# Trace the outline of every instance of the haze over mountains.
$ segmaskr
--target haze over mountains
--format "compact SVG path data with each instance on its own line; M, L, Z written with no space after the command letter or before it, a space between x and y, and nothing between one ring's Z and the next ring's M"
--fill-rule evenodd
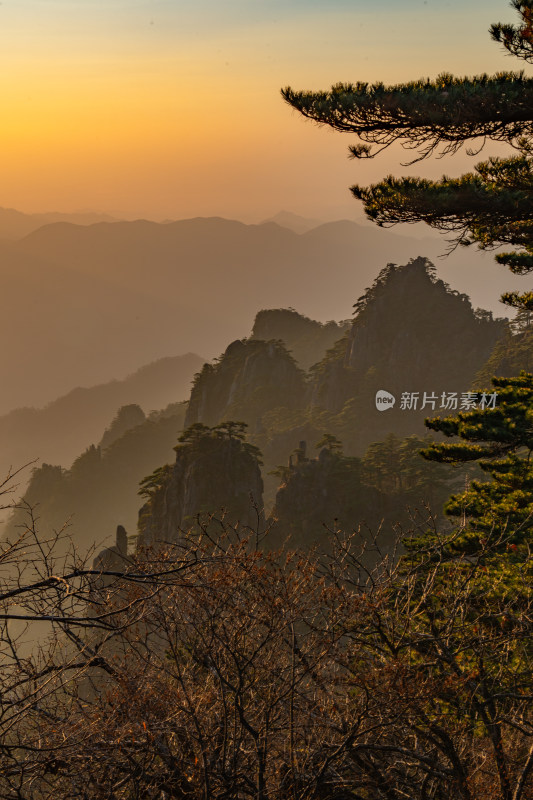
M300 234L272 222L253 226L220 218L198 218L173 222L102 222L84 226L62 221L40 227L17 241L0 241L2 296L2 341L6 343L0 357L1 376L0 414L20 406L41 406L76 387L106 382L159 358L187 352L199 352L208 358L217 355L225 344L251 328L255 314L260 308L291 307L318 320L349 318L353 304L387 261L401 263L420 254L435 260L443 279L470 295L475 306L481 305L501 315L504 311L495 299L500 291L522 285L525 279L513 278L492 261L492 255L466 250L457 251L443 262L437 258L445 249L444 240L412 238L398 233L345 221L326 223Z
M262 221L261 224L272 223L272 222L289 229L296 233L304 233L322 224L326 221L313 218L307 218L289 211L283 210L275 215Z
M199 355L189 354L161 359L142 368L123 379L87 388L77 388L40 409L30 408L20 408L0 417L0 439L2 446L0 457L0 475L6 475L11 466L15 469L35 459L69 467L74 458L88 446L100 440L103 430L108 426L119 407L136 402L147 412L188 398L194 374L200 370L205 361ZM26 472L20 479L25 481L28 476Z
M40 530L46 535L72 518L71 534L85 548L112 535L119 523L134 537L140 504L137 488L142 481L144 495L162 487L170 473L178 438L191 444L176 468L172 481L149 510L150 524L141 528L144 543L169 538L199 511L214 511L228 503L247 519L250 492L266 513L274 507L282 538L291 530L303 545L324 534L322 523L339 516L347 526L363 520L377 528L385 515L398 522L407 505L431 499L437 513L450 487L420 459L425 417L444 408L442 398L467 392L499 343L505 340L508 353L516 349L506 320L494 320L490 313L473 310L468 298L441 282L428 261L420 257L403 266L385 265L358 303L357 314L351 324L321 324L290 309L263 310L257 314L251 336L231 341L213 364L205 364L195 376L188 403L174 403L163 412L146 415L132 401L141 399L132 379L111 394L112 386L74 392L40 412L13 413L4 422L20 421L20 439L27 430L27 445L41 446L43 465L33 472L25 499L32 507L38 504ZM86 416L96 417L93 407L122 396L127 404L114 410L89 440ZM195 361L178 361L149 366L136 381L147 390L152 389L158 370L163 378ZM59 460L57 441L72 439L85 429L85 440L73 463ZM251 450L240 450L238 430L247 425L248 441L261 452L261 471ZM398 401L384 413L376 405L376 393L386 387ZM26 517L23 511L11 518L6 531L13 536ZM399 400L412 391L418 400L408 409ZM452 471L448 477L464 485L464 476ZM0 426L0 438L8 440L7 431ZM183 392L172 399L186 399Z
M45 225L60 222L68 222L81 225L88 225L100 222L110 222L117 221L117 218L105 213L89 212L66 213L60 212L52 212L27 214L11 208L0 207L0 238L15 239L21 238L36 229Z

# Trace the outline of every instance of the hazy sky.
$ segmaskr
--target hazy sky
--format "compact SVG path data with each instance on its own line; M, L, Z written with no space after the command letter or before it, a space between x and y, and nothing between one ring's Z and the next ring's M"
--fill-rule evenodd
M363 165L345 158L351 137L313 126L281 102L279 87L323 89L338 81L381 80L390 83L446 72L466 74L521 68L524 64L505 55L486 33L491 22L515 19L513 10L502 0L186 0L4 0L0 5L0 76L2 101L0 205L30 211L93 209L122 215L177 218L199 215L217 215L257 221L284 208L303 214L326 218L358 214L357 204L349 198L348 186L354 182L366 183L398 168L395 154ZM465 166L462 158L416 168L426 174L457 173Z

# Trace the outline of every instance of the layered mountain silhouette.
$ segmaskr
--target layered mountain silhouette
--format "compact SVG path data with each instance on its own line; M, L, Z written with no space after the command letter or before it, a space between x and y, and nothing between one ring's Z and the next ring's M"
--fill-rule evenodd
M60 222L68 222L80 225L89 225L101 222L110 222L117 221L115 217L107 214L92 212L82 212L74 213L52 212L27 214L11 208L0 208L0 239L17 239L27 235L38 228L44 225Z
M403 263L422 252L433 260L443 251L444 242L432 238L426 241L346 221L327 223L300 234L274 223L251 225L219 218L200 218L164 224L144 221L104 223L84 226L61 222L39 228L18 241L0 243L2 300L0 368L3 380L0 392L0 414L22 405L42 405L76 386L105 382L153 360L178 352L199 351L211 358L250 328L258 307L293 307L316 320L347 319L353 300L362 294L384 262ZM475 304L493 308L497 289L512 289L515 284L490 255L464 251L452 255L440 269L448 281L472 296ZM514 279L521 286L524 279Z
M304 233L323 224L323 221L318 219L305 217L286 210L282 210L275 215L267 219L263 220L262 224L271 223L275 223L297 233Z
M0 439L2 446L0 457L0 475L5 476L10 468L18 468L31 461L38 459L68 467L84 448L99 441L105 428L120 406L134 402L148 412L185 399L189 396L193 376L201 367L204 360L199 356L191 354L165 358L145 366L123 379L87 388L79 387L42 408L20 408L0 417Z
M334 513L333 505L323 498L342 498L343 524L356 524L369 517L368 486L396 497L387 505L382 497L372 512L376 526L385 507L397 518L396 477L391 473L390 486L382 484L382 462L387 463L389 445L376 450L374 442L395 442L393 449L417 462L419 444L404 446L396 437L425 436L424 417L451 413L447 406L439 413L442 396L461 398L509 329L507 321L473 308L468 297L441 281L429 261L419 257L402 266L387 264L356 304L356 316L351 326L320 325L290 309L262 310L257 316L251 337L233 341L213 364L207 364L196 374L189 402L148 417L130 403L69 469L47 464L35 471L26 497L29 503L39 503L44 533L73 515L73 534L84 547L111 534L119 523L131 531L140 504L136 492L138 481L152 473L144 488L166 488L175 445L184 427L191 443L219 435L220 425L247 423L249 444L259 448L263 456L264 499L267 511L275 504L277 516L286 519L299 537L320 533L320 521L309 515L309 503L320 497L320 507ZM175 519L194 517L195 509L205 511L208 496L216 497L216 475L196 466L186 461L173 474L172 492L158 494L155 530L159 526L170 501L181 509ZM409 460L408 473L417 479L409 484L408 502L425 501L420 491L441 495L426 480L428 469L415 470ZM319 463L295 469L306 449L309 459L321 440L334 455L338 447L345 451L341 460L323 454ZM317 363L306 373L289 352L297 344L308 361L311 343L316 347ZM397 395L397 407L384 413L376 409L376 391L385 389ZM400 398L404 392L415 393L419 402L412 408L402 408ZM336 329L340 339L324 354L327 338ZM246 486L240 476L238 494L246 497ZM248 488L257 495L257 474ZM276 495L280 482L291 487ZM185 494L179 484L182 479L188 483ZM434 398L426 407L425 394ZM8 529L14 534L16 517ZM261 331L271 339L256 338Z

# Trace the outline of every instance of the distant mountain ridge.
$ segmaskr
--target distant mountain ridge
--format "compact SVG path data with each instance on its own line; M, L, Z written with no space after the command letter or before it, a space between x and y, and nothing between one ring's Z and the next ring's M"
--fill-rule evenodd
M0 207L0 239L20 239L40 227L49 224L63 221L81 225L89 225L99 222L115 222L117 218L108 214L93 212L56 212L34 213L29 214L10 208Z
M389 446L404 449L398 437L425 435L424 418L439 411L443 396L448 400L469 390L474 377L508 328L507 320L495 320L490 312L474 311L467 296L453 290L436 276L434 267L422 257L399 267L391 263L383 267L370 288L356 301L356 317L349 326L320 325L290 309L266 309L257 314L252 337L233 341L213 364L206 364L195 377L189 404L181 404L163 415L155 413L145 420L139 408L122 408L106 431L66 470L49 464L34 472L26 498L29 503L40 503L41 529L46 533L74 514L73 534L85 547L111 534L120 523L131 533L139 503L135 488L144 477L143 487L161 488L170 469L166 464L182 428L190 428L183 436L193 444L207 434L205 426L248 423L248 440L262 452L263 497L268 511L274 504L286 523L305 538L322 532L322 518L314 518L309 508L335 516L337 502L341 503L346 526L372 517L377 526L386 509L381 500L367 485L381 491L380 482L366 482L359 461L372 443L382 442L381 456L369 460L376 467L381 457L388 459ZM206 462L192 459L175 470L172 491L157 495L155 527L147 537L165 535L197 510L206 510L210 496L219 506L223 501L216 492L219 473L227 477L230 465L217 460L214 474ZM297 365L284 344L302 346L302 333L307 333L307 345L301 349L309 362L309 345L315 343L317 360L307 374ZM375 400L377 389L392 391L398 404L384 413L376 408ZM402 392L414 392L418 401L410 409L402 408ZM333 449L314 462L313 453L320 441ZM238 495L246 498L246 489L258 489L257 474L248 488L239 478ZM339 333L339 340L322 356L330 333ZM412 489L428 478L428 470L421 466ZM307 458L313 462L301 472L294 466ZM280 480L292 488L276 495ZM410 444L413 457L421 446L419 441ZM9 527L13 534L18 516L14 516ZM346 457L337 458L336 451L343 449ZM257 334L273 337L269 340L255 338ZM375 497L378 509L366 501ZM426 393L432 403L426 408Z
M283 227L285 227L297 233L304 233L324 223L318 219L304 217L289 211L283 210L273 216L265 220L259 224L275 223Z
M89 445L99 441L105 428L120 407L135 402L148 412L188 398L194 374L202 367L204 360L198 355L190 353L184 355L164 358L145 366L123 379L87 388L79 387L41 408L20 408L0 417L0 439L2 446L0 461L0 475L4 477L10 466L17 468L34 459L40 459L49 463L60 463L66 467Z
M402 263L421 254L437 261L444 278L472 297L475 304L496 310L498 289L523 288L524 279L509 277L490 255L461 250L444 262L437 260L445 245L440 241L413 239L390 231L345 221L324 224L300 235L273 222L258 226L214 217L160 223L145 221L102 223L86 226L60 222L39 228L17 242L0 242L0 277L4 310L0 324L0 339L11 344L0 351L0 414L20 405L41 405L76 385L102 383L143 363L175 352L200 351L210 358L250 328L257 308L295 307L311 318L323 321L350 317L352 300L361 295L385 262Z

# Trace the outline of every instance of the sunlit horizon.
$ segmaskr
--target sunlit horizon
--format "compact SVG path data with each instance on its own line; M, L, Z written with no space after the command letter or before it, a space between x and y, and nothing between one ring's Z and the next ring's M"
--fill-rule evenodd
M368 0L282 3L275 0L216 2L132 2L117 0L102 2L23 0L1 6L3 126L1 136L2 189L0 205L29 213L90 210L124 218L177 219L198 216L221 216L255 222L286 209L301 215L327 219L362 216L347 190L351 183L375 181L392 170L399 174L402 154L393 150L372 162L355 164L347 160L347 147L353 138L311 125L284 104L278 92L283 85L322 90L339 81L399 82L450 71L460 75L520 69L524 64L504 54L486 32L492 21L513 19L513 11L502 2L392 2L377 7ZM436 177L444 171L455 175L476 163L464 154L408 169Z

